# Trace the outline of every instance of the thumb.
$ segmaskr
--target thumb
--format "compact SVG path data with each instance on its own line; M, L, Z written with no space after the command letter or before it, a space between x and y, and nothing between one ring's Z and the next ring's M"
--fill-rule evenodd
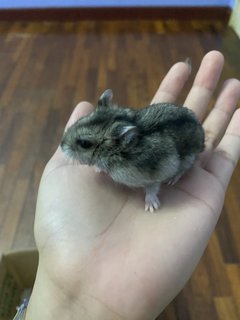
M80 118L90 113L94 110L94 107L89 102L83 101L78 104L73 111L65 127L65 131L70 127ZM68 160L64 154L60 146L61 145L59 145L56 151L48 163L45 169L44 174L45 175L47 174L57 167L68 164Z
M83 101L78 104L73 111L66 125L65 130L65 131L70 127L80 118L90 113L94 110L94 107L89 102Z

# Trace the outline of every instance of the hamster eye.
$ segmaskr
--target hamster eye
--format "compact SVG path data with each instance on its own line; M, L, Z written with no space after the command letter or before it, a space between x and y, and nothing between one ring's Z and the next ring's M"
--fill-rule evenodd
M80 146L85 149L91 148L93 145L93 143L88 140L78 139L76 140L76 144Z

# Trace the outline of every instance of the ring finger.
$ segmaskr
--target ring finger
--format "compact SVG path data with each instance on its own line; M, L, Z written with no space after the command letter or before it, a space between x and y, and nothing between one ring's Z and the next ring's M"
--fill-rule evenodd
M216 102L214 107L204 122L203 126L205 133L205 150L199 159L200 164L203 165L206 163L211 152L216 146L222 138L231 119L237 104L240 97L240 82L235 79L228 79L224 84L221 92Z

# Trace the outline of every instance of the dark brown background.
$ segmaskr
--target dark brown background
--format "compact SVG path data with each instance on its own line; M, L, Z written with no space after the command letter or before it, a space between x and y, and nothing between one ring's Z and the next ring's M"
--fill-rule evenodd
M192 80L204 54L211 49L218 49L224 53L226 60L222 81L229 77L240 77L240 66L239 62L240 42L232 30L222 21L183 21L171 20L126 21L27 22L0 22L0 248L0 252L15 249L34 247L33 226L36 199L39 182L43 168L60 141L64 126L74 106L81 100L88 100L94 103L104 89L111 87L115 94L115 100L120 104L136 107L143 106L149 102L164 75L174 62L191 57L193 65ZM228 190L222 215L205 253L191 279L183 290L158 319L165 320L240 320L240 202L239 198L240 182L240 166L235 172ZM179 100L181 104L190 86L190 80Z

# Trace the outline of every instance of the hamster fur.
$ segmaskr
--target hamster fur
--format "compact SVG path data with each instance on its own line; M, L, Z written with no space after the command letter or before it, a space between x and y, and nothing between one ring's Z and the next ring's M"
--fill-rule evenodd
M83 164L94 166L110 175L114 181L132 187L141 187L145 189L145 210L152 212L160 207L158 195L161 183L173 184L192 166L198 154L204 150L204 130L193 112L185 107L177 106L171 103L160 103L151 105L139 110L119 107L111 104L112 92L109 88L100 97L95 111L88 115L81 118L64 133L60 146L67 155Z

